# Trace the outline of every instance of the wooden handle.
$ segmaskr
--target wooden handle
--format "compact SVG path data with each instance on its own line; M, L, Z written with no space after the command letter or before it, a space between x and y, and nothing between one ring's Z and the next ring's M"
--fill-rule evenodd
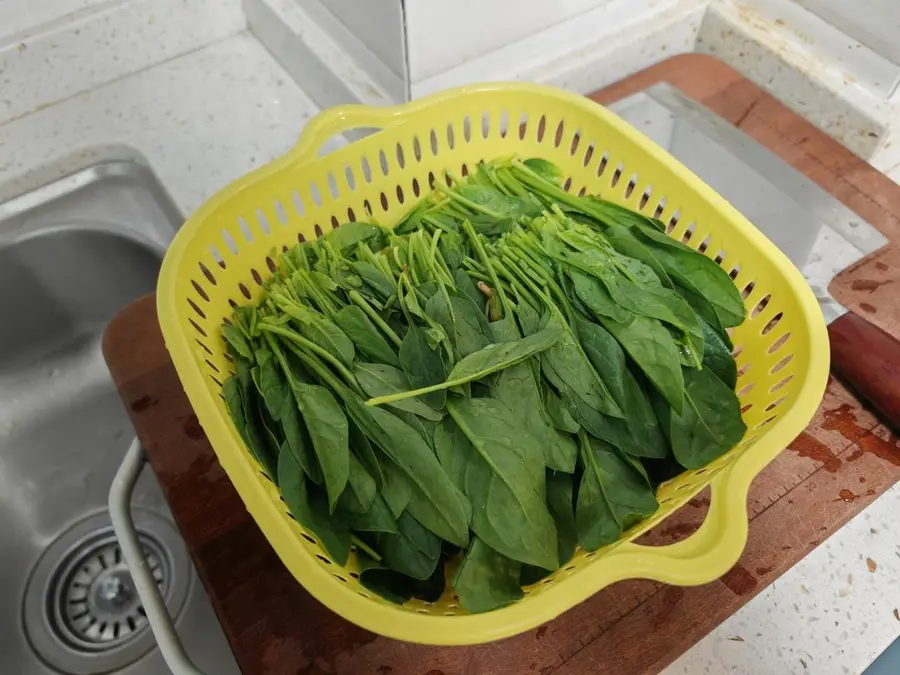
M900 429L900 341L868 321L850 311L828 325L831 347L831 370L869 402L895 430Z

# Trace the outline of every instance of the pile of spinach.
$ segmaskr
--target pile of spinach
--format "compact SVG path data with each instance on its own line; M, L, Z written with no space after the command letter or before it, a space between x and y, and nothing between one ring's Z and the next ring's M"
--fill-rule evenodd
M745 431L735 390L736 371L727 329L744 321L744 304L730 279L713 261L667 236L661 223L591 196L575 196L564 190L558 169L544 160L483 162L468 178L440 183L392 232L372 223L351 222L282 254L260 304L237 308L222 330L235 371L222 389L234 426L265 473L277 483L288 509L340 566L356 551L361 584L395 602L438 599L448 579L465 610L488 611L522 598L523 589L567 563L578 544L593 552L657 510L656 485L684 468L698 468L736 445Z

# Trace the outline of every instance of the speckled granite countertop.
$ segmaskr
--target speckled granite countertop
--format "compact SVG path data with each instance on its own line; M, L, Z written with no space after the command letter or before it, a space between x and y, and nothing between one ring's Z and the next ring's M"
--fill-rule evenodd
M254 38L242 32L206 47L136 73L0 125L0 200L101 160L130 158L148 163L186 216L217 190L252 169L287 151L317 108Z
M100 160L130 158L150 165L186 216L223 185L289 149L316 107L254 39L244 32L233 32L208 45L70 97L32 112L0 117L0 200ZM900 510L900 488L895 486L666 670L667 675L700 673L760 675L807 672L823 675L857 674L898 635L900 621L900 550L896 535L896 515ZM27 79L28 70L19 70L14 76Z

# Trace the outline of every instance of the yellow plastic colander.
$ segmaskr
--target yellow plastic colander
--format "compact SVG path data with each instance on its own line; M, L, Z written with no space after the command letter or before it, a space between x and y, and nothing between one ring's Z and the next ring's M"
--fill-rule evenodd
M648 578L676 585L704 584L724 574L738 559L748 536L746 500L751 480L806 426L822 398L830 365L826 329L814 296L796 267L735 209L667 153L609 111L583 97L546 87L520 84L485 84L446 91L408 104L387 108L348 106L323 112L307 124L296 147L283 157L238 180L209 200L180 230L165 257L158 286L158 314L165 341L187 395L221 463L259 527L297 580L330 609L366 629L398 639L432 644L471 644L507 637L544 623L612 583L629 578ZM470 615L460 608L451 588L437 603L411 601L400 607L371 594L358 582L354 557L343 568L333 563L311 535L290 518L275 486L262 473L229 420L219 389L230 371L219 327L235 305L255 301L274 264L270 254L358 218L393 225L449 171L463 176L480 160L513 155L545 158L562 168L570 192L594 194L657 217L670 225L670 235L693 245L727 269L744 295L749 318L734 333L739 374L737 387L748 432L739 445L704 468L686 472L658 488L659 510L612 545L591 554L579 549L571 561L512 605L486 614ZM695 534L670 546L645 547L631 541L667 517L708 484L713 488L708 517ZM320 157L320 148L332 136L356 128L379 128L377 132Z

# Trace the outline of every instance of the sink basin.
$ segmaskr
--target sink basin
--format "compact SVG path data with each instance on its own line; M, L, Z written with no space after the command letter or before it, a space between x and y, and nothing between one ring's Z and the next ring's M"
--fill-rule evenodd
M182 218L148 169L133 163L109 163L95 166L0 205L0 552L0 633L3 637L3 671L13 673L126 673L133 675L167 672L112 530L106 506L111 481L134 434L108 373L99 347L104 326L124 305L155 288L162 254ZM144 471L132 503L142 546L189 656L208 673L238 673L236 665L152 472Z

